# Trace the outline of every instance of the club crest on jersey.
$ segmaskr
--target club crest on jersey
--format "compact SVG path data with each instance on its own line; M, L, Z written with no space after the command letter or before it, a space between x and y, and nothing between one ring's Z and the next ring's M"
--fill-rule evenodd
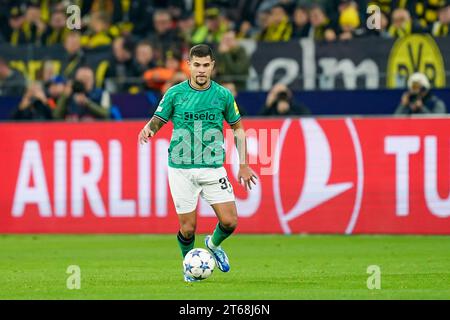
M206 120L212 121L216 120L216 115L207 111L205 112L196 113L192 112L184 112L184 121Z

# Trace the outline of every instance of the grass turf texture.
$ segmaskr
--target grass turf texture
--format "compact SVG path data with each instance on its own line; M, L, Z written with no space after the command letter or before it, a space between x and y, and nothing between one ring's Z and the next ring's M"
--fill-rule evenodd
M181 255L174 235L0 235L0 299L230 299L450 299L450 237L440 236L330 236L233 235L223 243L230 258L231 271L225 275L216 268L210 278L201 282L187 284L182 281ZM81 290L70 290L66 289L66 281L69 276L66 272L68 265L78 265L81 269ZM367 289L367 269L368 265L378 265L381 269L381 290L371 290ZM196 247L203 247L204 236L197 236Z

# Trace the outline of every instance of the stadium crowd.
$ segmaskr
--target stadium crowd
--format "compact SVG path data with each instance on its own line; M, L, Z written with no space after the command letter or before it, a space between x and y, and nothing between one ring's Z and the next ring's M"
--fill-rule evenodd
M347 40L353 37L364 36L401 37L414 32L427 32L437 37L449 35L450 5L447 0L229 0L216 0L206 1L205 24L196 25L192 5L193 1L173 0L162 1L154 0L76 0L72 1L40 0L1 0L0 7L1 41L16 45L31 43L44 46L63 42L69 32L66 26L66 7L71 4L79 4L82 19L81 40L82 48L91 48L103 45L111 45L114 39L120 36L131 36L137 40L147 39L154 47L155 54L154 59L160 63L165 59L164 52L170 49L182 50L183 46L201 43L220 43L224 34L231 30L235 32L238 39L251 38L263 41L287 41L293 38L311 37L316 40ZM365 22L368 16L367 9L371 5L377 5L381 10L381 30L368 30Z
M15 46L31 44L38 47L49 48L54 45L62 45L65 51L65 57L59 72L55 71L51 63L43 63L36 82L29 84L22 74L10 67L0 52L0 95L24 95L14 115L15 119L43 119L110 118L111 114L108 92L123 92L134 93L151 90L162 94L171 86L188 78L186 58L190 46L200 43L210 43L217 52L214 79L225 84L237 92L245 89L250 66L250 58L240 43L242 39L270 42L289 41L293 39L308 38L318 41L347 41L359 37L399 38L414 33L428 33L435 37L449 37L450 3L446 0L232 0L206 1L203 23L197 24L192 1L174 0L163 1L153 0L80 0L76 1L36 0L16 1L0 0L0 44ZM292 94L288 88L274 87L261 111L262 115L291 114L309 114L308 108L292 101ZM85 51L109 47L112 53L104 74L104 81L96 81L94 72L86 64ZM70 30L66 24L67 15L66 8L71 4L77 4L81 11L81 30ZM369 29L366 23L369 16L366 9L374 3L381 9L380 29Z

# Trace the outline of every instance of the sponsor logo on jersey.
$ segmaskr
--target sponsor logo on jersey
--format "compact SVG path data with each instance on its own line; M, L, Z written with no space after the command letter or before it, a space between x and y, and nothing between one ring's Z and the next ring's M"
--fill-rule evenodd
M216 114L206 111L206 112L195 113L193 112L184 112L184 121L188 121L205 120L213 121L216 120Z

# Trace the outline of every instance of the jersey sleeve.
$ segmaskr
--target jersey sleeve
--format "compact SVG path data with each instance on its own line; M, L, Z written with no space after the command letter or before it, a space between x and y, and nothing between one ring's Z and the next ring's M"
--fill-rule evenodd
M226 106L224 112L224 117L227 122L229 125L233 125L237 123L241 118L238 107L234 98L232 94L227 89L226 100Z
M169 89L164 95L159 104L155 112L154 111L154 116L159 119L165 123L169 121L172 116L174 107L173 108L174 96L173 90Z

